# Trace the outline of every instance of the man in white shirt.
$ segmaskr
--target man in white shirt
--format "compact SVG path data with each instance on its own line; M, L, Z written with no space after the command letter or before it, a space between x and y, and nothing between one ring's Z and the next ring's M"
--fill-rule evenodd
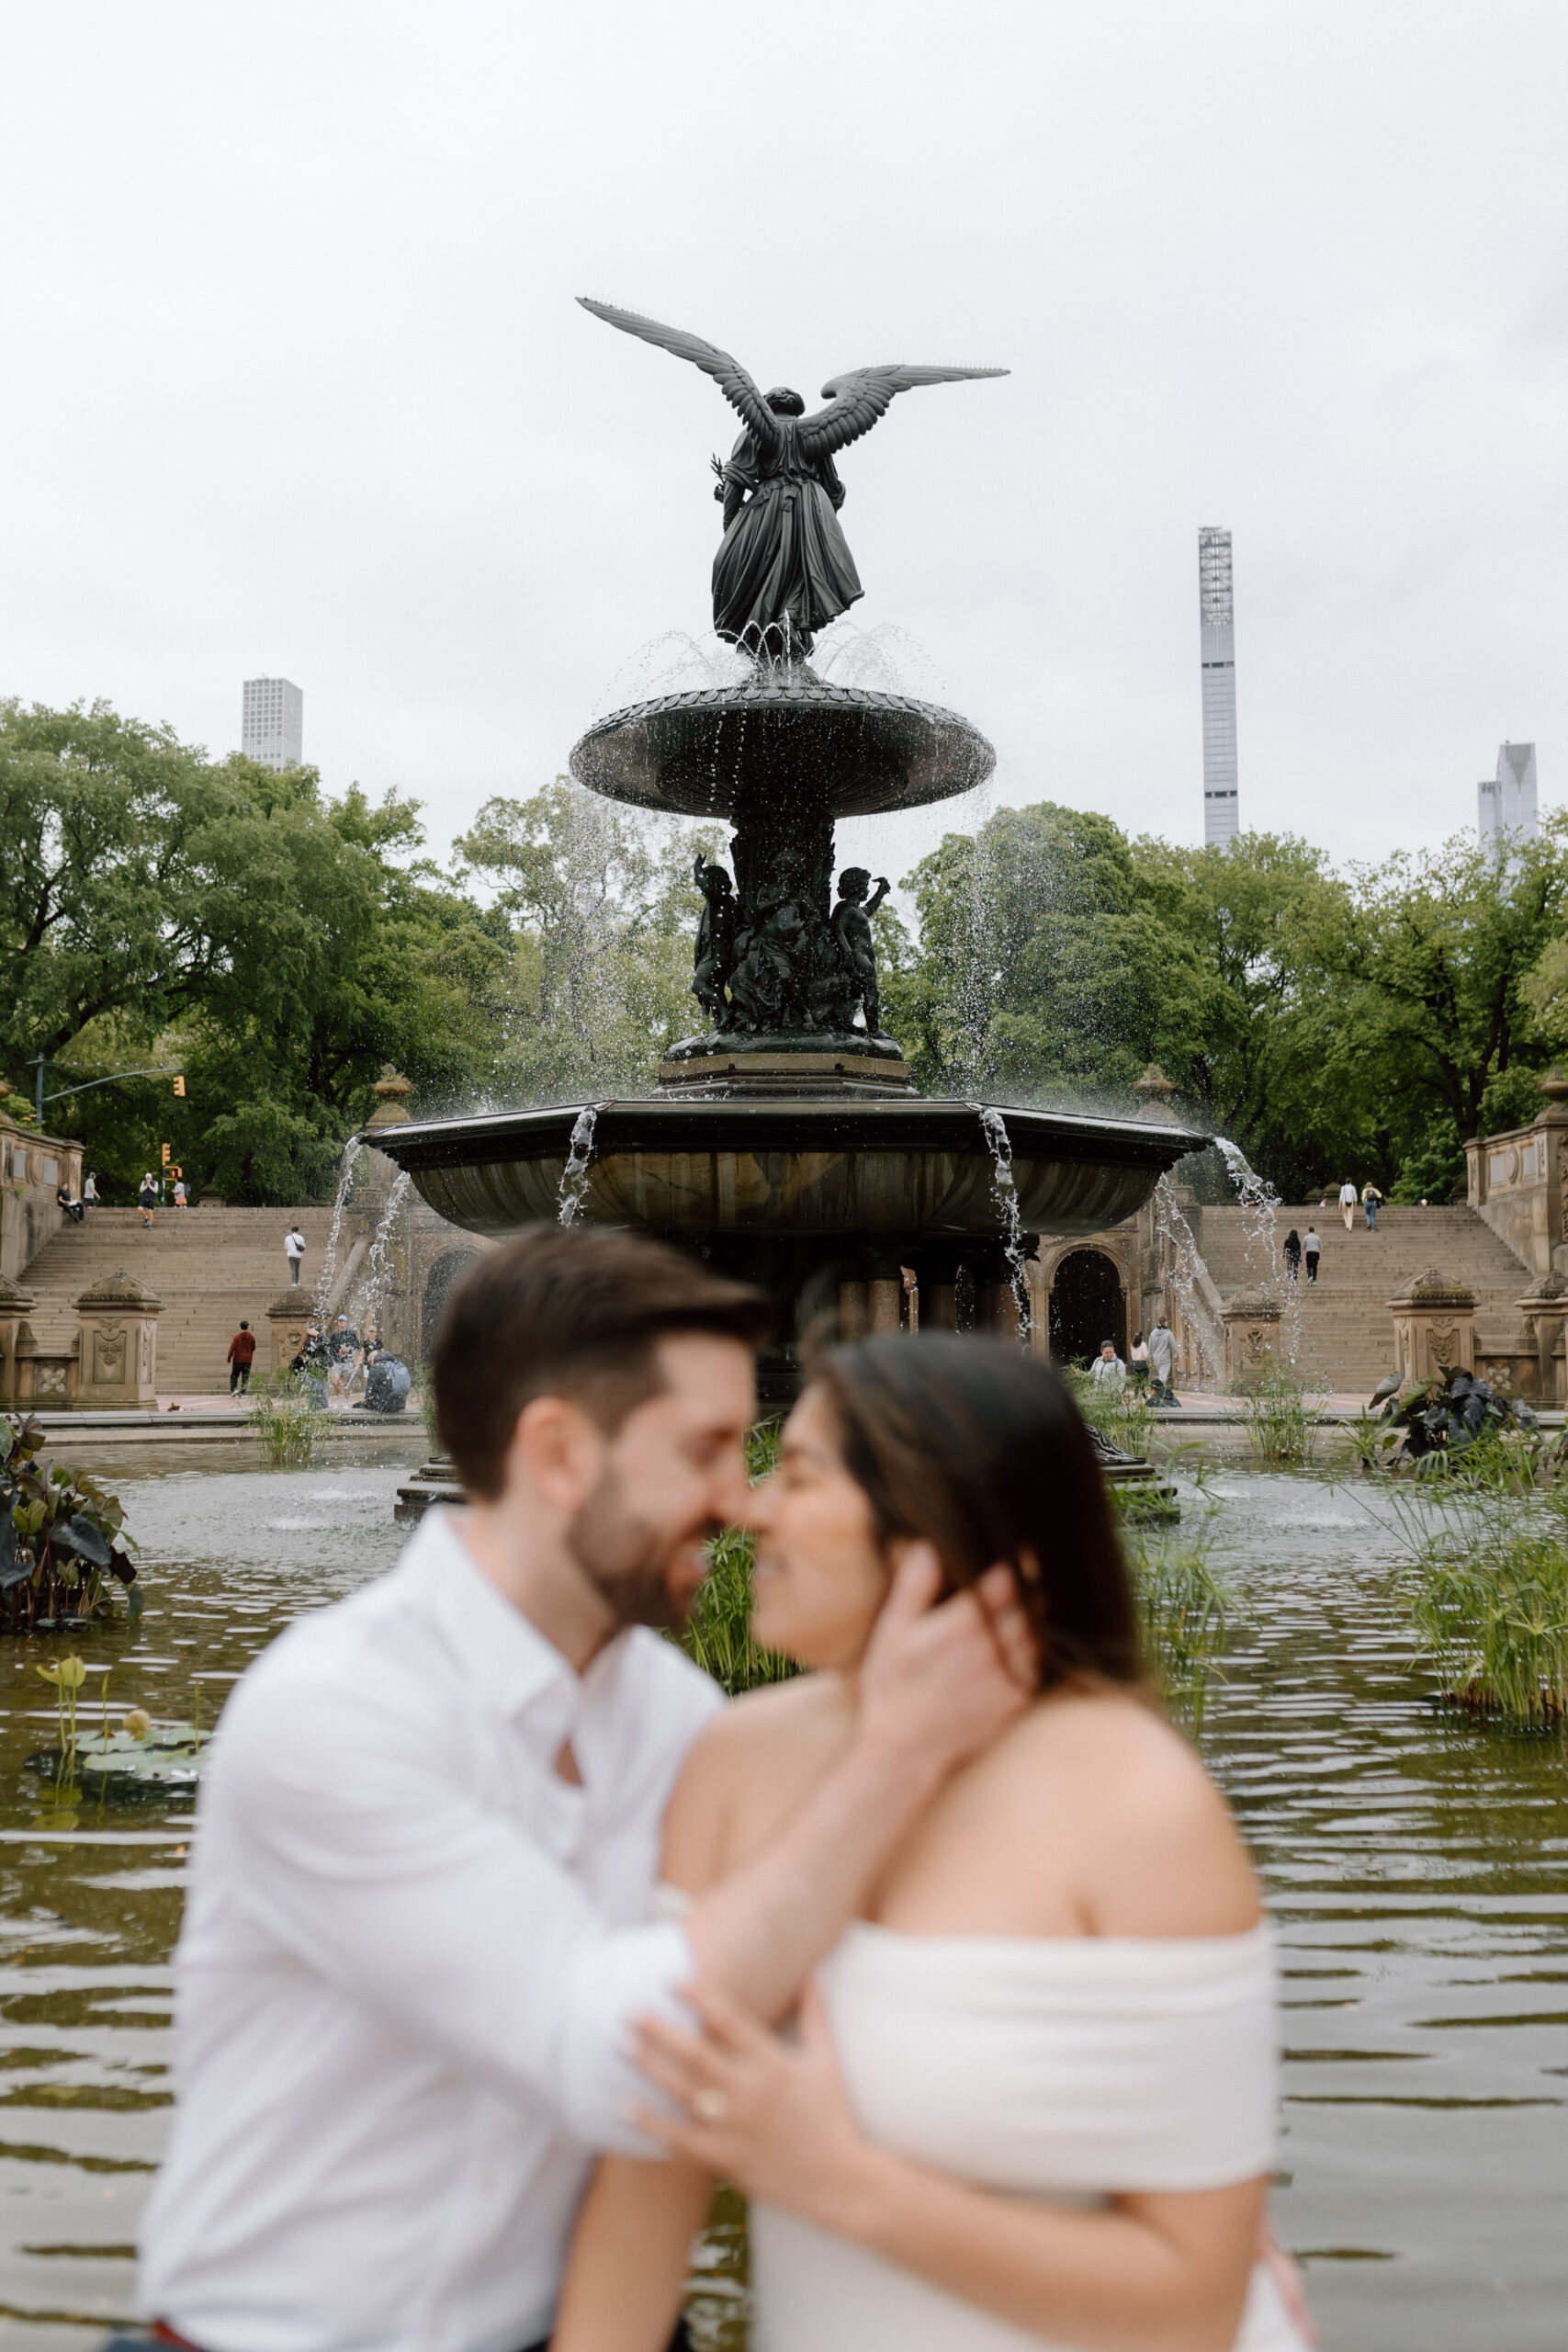
M299 1286L301 1262L307 1246L304 1237L297 1223L290 1227L284 1243L286 1257L288 1265L291 1285Z
M721 1700L713 1684L650 1628L683 1618L701 1581L707 1538L747 1510L743 1437L755 1411L751 1354L764 1320L760 1298L661 1246L578 1227L537 1232L482 1259L449 1300L434 1361L439 1426L472 1500L462 1514L430 1514L393 1571L344 1602L299 1621L243 1678L227 1707L204 1781L176 1968L176 2108L170 2148L143 2221L141 2300L165 2335L209 2352L524 2352L548 2335L569 2228L595 2147L639 2148L624 2114L646 2091L625 2057L627 2024L700 1973L772 2017L783 2014L946 1773L1022 1708L1031 1677L1027 1631L1006 1577L993 1570L992 1627L969 1595L941 1605L918 1573L897 1583L863 1675L862 1728L852 1747L770 1849L673 1921L650 1918L661 1815L685 1752Z
M1358 1198L1357 1189L1353 1182L1348 1179L1342 1184L1337 1197L1347 1231L1353 1230L1355 1210Z

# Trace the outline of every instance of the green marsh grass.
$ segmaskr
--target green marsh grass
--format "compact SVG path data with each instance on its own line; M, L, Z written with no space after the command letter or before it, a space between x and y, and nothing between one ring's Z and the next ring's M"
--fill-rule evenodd
M742 1530L728 1528L710 1546L710 1566L689 1619L679 1635L681 1647L732 1697L752 1688L786 1679L797 1670L792 1662L755 1645L750 1633L753 1539ZM771 1421L758 1424L747 1437L748 1467L753 1485L771 1471L777 1457L779 1423Z
M1245 1392L1244 1415L1249 1447L1255 1459L1267 1468L1310 1468L1317 1465L1324 1432L1317 1410L1321 1394L1288 1365L1275 1364L1248 1385Z
M310 1467L314 1462L329 1424L327 1409L317 1402L306 1376L284 1372L262 1387L252 1415L252 1423L265 1449L270 1468Z
M1508 1724L1533 1729L1561 1729L1568 1720L1568 1487L1540 1448L1511 1436L1481 1440L1437 1471L1429 1456L1409 1476L1384 1487L1381 1501L1409 1544L1405 1581L1412 1623L1447 1702Z

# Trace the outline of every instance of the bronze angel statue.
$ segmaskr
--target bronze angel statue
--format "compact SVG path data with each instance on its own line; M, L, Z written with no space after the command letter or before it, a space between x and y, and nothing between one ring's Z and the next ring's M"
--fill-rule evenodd
M863 595L861 582L837 517L845 494L833 461L835 452L871 430L900 391L926 385L1006 375L1007 369L891 364L862 368L834 378L821 388L827 405L807 416L798 392L780 386L763 395L737 360L700 337L587 298L578 299L593 315L691 362L715 379L742 420L744 427L727 463L715 460L725 529L713 568L714 626L718 635L756 653L807 656L816 632Z

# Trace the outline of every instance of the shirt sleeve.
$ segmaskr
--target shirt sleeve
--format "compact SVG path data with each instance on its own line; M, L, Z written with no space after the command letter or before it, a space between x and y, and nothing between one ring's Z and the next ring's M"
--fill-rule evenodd
M412 1689L410 1712L321 1679L296 1682L264 1668L254 1686L234 1692L214 1747L196 1865L220 1847L225 1878L265 1944L344 1989L387 2021L493 2086L509 2086L548 2108L570 2134L589 2146L645 2154L652 2152L625 2120L628 2104L649 2104L649 2087L626 2057L629 2020L644 2009L675 2009L674 1990L696 1973L684 1928L676 1921L609 1928L570 1871L499 1811L486 1808L442 1768L441 1747Z

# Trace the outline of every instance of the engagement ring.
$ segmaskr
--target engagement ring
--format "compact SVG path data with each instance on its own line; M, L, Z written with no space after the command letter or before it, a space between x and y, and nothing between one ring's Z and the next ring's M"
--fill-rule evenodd
M697 2121L709 2124L719 2124L727 2119L729 2109L728 2100L723 2092L714 2087L705 2087L694 2094L691 2101L691 2111Z

